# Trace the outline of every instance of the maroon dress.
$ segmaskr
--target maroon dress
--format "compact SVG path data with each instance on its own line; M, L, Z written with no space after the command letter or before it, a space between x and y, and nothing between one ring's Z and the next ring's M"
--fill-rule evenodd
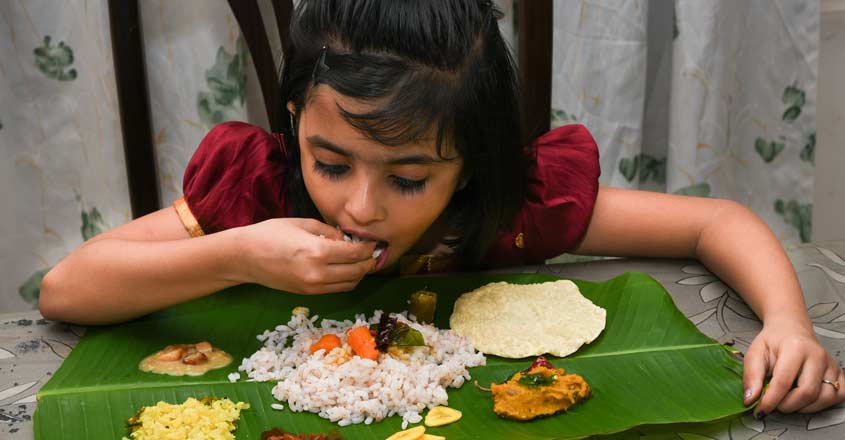
M292 208L286 185L286 155L284 138L277 134L271 134L256 126L240 122L226 122L216 126L204 138L189 163L184 176L183 197L173 203L179 216L191 236L209 234L274 218L292 216ZM575 247L585 233L596 200L600 170L596 143L583 125L567 125L550 131L531 144L534 159L528 169L528 186L526 200L510 226L500 232L485 259L488 268L542 263ZM405 256L400 264L403 273L419 273L448 268L448 264L438 261L437 255Z

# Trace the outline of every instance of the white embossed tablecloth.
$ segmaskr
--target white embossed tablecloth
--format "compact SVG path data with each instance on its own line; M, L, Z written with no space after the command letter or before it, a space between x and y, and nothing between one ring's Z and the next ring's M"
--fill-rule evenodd
M735 347L744 352L762 325L745 303L731 290L695 261L674 260L609 259L582 263L533 266L505 269L499 272L543 273L586 280L602 281L629 271L647 272L665 286L680 309L704 334L723 342L733 341ZM84 328L44 320L37 311L0 315L0 439L33 439L32 416L36 407L36 393L50 378L84 333ZM815 414L771 414L763 420L757 420L748 414L710 423L638 427L611 437L618 438L693 440L845 439L845 406L840 405ZM820 341L843 366L842 354L845 350L845 241L798 245L787 249L804 291L809 313Z

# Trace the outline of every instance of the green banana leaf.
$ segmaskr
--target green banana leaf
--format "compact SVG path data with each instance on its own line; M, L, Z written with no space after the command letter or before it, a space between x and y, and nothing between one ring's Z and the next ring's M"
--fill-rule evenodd
M39 392L35 423L35 439L117 439L129 434L125 421L143 406L162 401L181 403L188 397L217 396L250 403L251 408L242 412L236 435L237 439L259 439L261 432L276 426L298 433L326 433L336 428L349 439L383 439L402 428L399 416L369 425L360 424L341 428L314 414L271 410L273 383L244 382L230 383L226 376L237 369L240 359L249 356L262 346L255 336L287 321L294 306L305 306L323 318L346 319L357 313L371 314L373 310L402 311L411 292L424 289L439 293L435 325L445 329L458 295L492 281L531 283L557 279L547 275L523 274L445 277L377 278L365 280L356 291L345 294L317 296L293 295L254 285L239 286L120 325L90 329L52 378ZM618 432L638 425L710 421L743 412L741 365L726 348L699 332L675 306L667 292L656 280L642 273L628 273L602 283L575 281L585 296L607 310L607 327L597 340L566 358L550 358L554 365L582 375L594 390L591 398L562 414L527 422L504 421L493 413L491 395L469 384L449 391L449 406L464 412L461 421L444 427L428 428L426 432L452 439L536 439L573 438ZM142 358L171 343L193 343L205 339L233 355L235 361L228 367L197 377L174 377L140 372L136 366ZM486 366L470 369L471 376L484 386L505 380L516 371L527 368L533 359L517 360L488 356Z

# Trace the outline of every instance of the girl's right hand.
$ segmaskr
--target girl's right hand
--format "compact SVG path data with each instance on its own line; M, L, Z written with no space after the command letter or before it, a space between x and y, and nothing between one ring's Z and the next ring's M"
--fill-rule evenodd
M241 281L258 283L275 289L304 294L319 294L348 291L353 289L366 274L375 268L376 260L372 257L376 242L348 242L343 240L343 232L317 220L302 218L275 218L241 228L236 237L238 249L245 258L238 264Z

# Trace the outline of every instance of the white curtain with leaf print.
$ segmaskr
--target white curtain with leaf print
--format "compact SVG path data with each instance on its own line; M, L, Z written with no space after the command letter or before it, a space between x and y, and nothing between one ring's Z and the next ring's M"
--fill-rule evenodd
M553 126L575 121L586 124L600 143L603 184L735 199L753 208L784 241L808 240L810 236L819 9L817 1L614 0L598 1L555 0ZM53 0L0 1L0 200L0 235L0 312L29 309L35 306L43 274L88 237L131 220L111 49L106 0L67 0L58 8ZM267 127L255 73L226 0L188 1L147 0L140 3L162 204L167 205L180 195L184 168L208 128L225 120L245 120ZM513 29L508 17L500 23L511 42ZM512 2L502 0L507 12Z
M108 226L122 223L130 219L130 213L109 33L109 20L105 1L68 1L60 7L53 1L0 1L0 173L3 189L0 196L0 248L0 311L22 310L33 307L45 272L71 249Z
M0 313L35 308L43 275L74 248L101 231L128 222L131 218L113 64L107 0L68 0L57 6L55 1L0 1L0 185L0 205L8 207L0 212ZM181 195L181 180L185 168L198 143L211 126L225 120L243 120L266 125L263 107L257 89L254 73L238 27L226 0L179 2L160 0L139 2L144 37L154 133L162 201L165 206ZM246 84L251 81L256 90L247 92Z
M820 13L818 1L762 0L731 1L709 0L566 0L554 2L553 126L574 122L584 123L596 138L601 152L602 184L690 195L733 199L753 209L785 243L811 240L816 87ZM644 211L645 216L660 215Z

